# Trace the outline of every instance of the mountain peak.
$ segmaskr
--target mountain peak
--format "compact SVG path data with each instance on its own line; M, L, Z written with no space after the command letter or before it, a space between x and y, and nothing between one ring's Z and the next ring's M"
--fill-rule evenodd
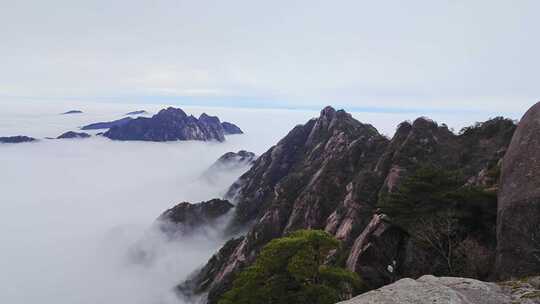
M169 107L168 108L160 110L155 116L157 117L170 118L176 119L179 118L185 118L187 115L183 110L179 108Z
M336 110L331 106L326 106L326 107L322 109L320 113L320 117L325 117L330 119L334 117L336 112Z

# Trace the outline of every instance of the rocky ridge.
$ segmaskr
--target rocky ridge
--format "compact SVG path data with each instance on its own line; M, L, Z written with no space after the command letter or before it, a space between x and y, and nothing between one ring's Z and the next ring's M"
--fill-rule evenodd
M468 129L457 136L444 125L440 125L426 118L420 118L411 123L405 122L399 126L394 137L390 140L378 133L373 126L361 123L344 111L327 107L321 111L320 116L294 128L280 141L257 159L251 169L239 178L229 189L227 197L237 204L228 231L232 234L248 229L246 236L231 240L201 271L178 288L184 293L199 293L208 292L208 303L216 303L220 295L229 288L235 273L253 262L259 250L272 239L286 234L297 229L323 229L343 241L346 263L349 269L362 273L362 277L374 288L392 282L396 276L385 274L387 267L395 263L397 268L406 269L399 276L410 276L414 267L407 255L408 236L375 212L378 198L398 187L401 181L420 166L427 163L448 169L462 169L471 184L489 183L497 188L497 181L488 181L484 172L491 170L498 165L509 143L515 128L514 122L497 118Z
M208 115L204 113L198 118L187 114L181 109L169 107L160 111L155 115L150 118L143 117L139 117L121 125L112 127L102 135L114 140L132 140L155 141L194 140L208 141L212 140L220 142L224 142L226 133L218 117Z

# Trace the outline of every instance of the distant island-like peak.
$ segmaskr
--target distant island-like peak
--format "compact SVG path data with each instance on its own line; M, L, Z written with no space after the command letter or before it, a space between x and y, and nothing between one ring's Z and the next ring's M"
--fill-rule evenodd
M0 137L0 143L20 143L37 141L38 140L32 137L24 136L18 135L20 136L12 136L4 137Z
M138 111L134 111L126 113L125 115L137 115L150 114L147 111L143 110L136 110Z
M216 141L221 142L225 141L225 135L233 133L228 132L217 116L211 116L205 113L201 114L198 118L187 114L180 108L169 107L160 111L151 117L139 117L124 124L114 126L102 135L114 140L131 140L154 141L162 142L166 141L189 140Z
M79 110L71 110L63 113L61 113L62 115L75 114L82 114L83 112Z

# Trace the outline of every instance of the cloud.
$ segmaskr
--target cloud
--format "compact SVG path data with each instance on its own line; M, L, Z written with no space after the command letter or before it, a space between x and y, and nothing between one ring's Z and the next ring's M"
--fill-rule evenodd
M0 218L2 225L0 232L0 267L1 303L19 304L32 302L62 304L83 303L118 303L165 304L180 303L171 289L208 259L225 242L215 233L200 234L177 241L170 241L151 228L154 221L162 212L182 201L198 202L220 196L246 168L219 173L219 177L210 181L200 175L224 152L248 149L261 153L297 123L306 119L311 113L271 110L262 114L269 121L264 127L260 124L261 114L254 116L255 111L246 109L235 111L230 109L186 108L187 113L198 115L203 111L237 123L247 131L245 135L228 137L226 143L184 142L163 143L143 142L116 142L97 137L79 140L44 140L31 144L0 145L0 185L4 186L1 191ZM74 130L88 122L118 118L128 111L143 108L154 113L163 106L149 105L62 103L30 103L0 103L7 111L0 112L0 134L26 134L38 137L55 136L67 130ZM143 246L152 258L143 262L132 259L134 246ZM70 116L58 114L73 108L83 110L83 114Z
M332 103L348 107L437 108L453 110L465 107L482 111L489 107L503 112L512 111L516 106L522 109L533 103L539 94L535 73L540 69L540 42L530 38L540 22L534 13L540 9L538 1L521 1L517 3L487 1L430 3L424 1L390 2L342 1L338 3L305 1L275 1L268 3L245 1L111 1L95 1L82 3L63 0L51 1L22 1L0 4L0 21L7 30L0 32L0 55L2 92L3 96L26 96L37 98L108 97L112 100L128 97L135 101L145 101L144 96L171 96L250 97L252 106L277 102L295 107L316 106Z

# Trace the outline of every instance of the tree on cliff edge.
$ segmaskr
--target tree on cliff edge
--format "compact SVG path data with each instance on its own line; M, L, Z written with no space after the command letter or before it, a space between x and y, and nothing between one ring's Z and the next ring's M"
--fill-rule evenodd
M324 265L325 259L331 251L338 248L339 242L324 231L314 230L300 230L288 236L274 240L264 247L254 264L239 274L233 284L233 288L224 295L218 304L264 304L268 303L277 304L293 303L330 304L350 297L362 289L361 282L356 274L341 268Z

